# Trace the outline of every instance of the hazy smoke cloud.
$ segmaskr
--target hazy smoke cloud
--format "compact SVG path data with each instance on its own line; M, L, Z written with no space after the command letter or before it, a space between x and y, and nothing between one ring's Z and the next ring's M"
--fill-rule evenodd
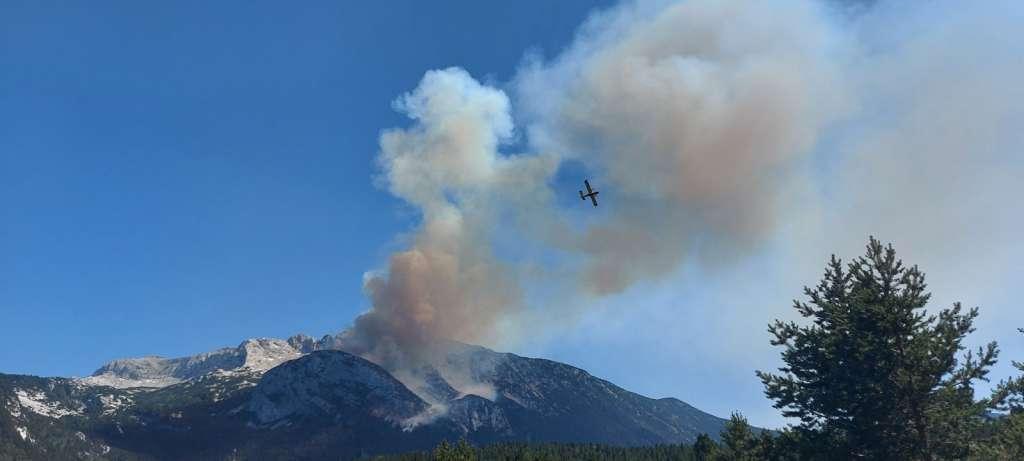
M345 337L346 346L383 363L407 359L440 339L492 343L500 324L526 311L522 284L523 262L495 252L495 241L512 234L514 241L552 256L541 265L545 285L557 287L569 298L617 293L640 281L661 279L689 260L723 265L743 259L769 241L785 241L819 264L827 253L842 250L872 234L897 240L919 234L933 246L974 233L950 230L949 220L973 220L1003 230L1007 244L1018 241L1008 231L1021 221L985 205L988 200L1005 201L1007 191L1020 191L1023 88L1021 6L998 2L960 14L958 4L935 2L890 7L882 2L853 16L812 1L693 0L679 3L628 3L590 18L571 46L553 60L530 59L513 82L516 109L503 91L483 85L458 68L427 72L419 86L395 104L414 121L409 128L385 131L380 140L381 184L423 214L408 250L393 254L386 269L368 276L364 284L373 308L358 318ZM602 205L580 225L553 198L576 190L551 189L560 165L578 159L601 190ZM518 134L511 114L517 114L527 152L516 156L501 152L502 145ZM786 226L802 235L780 235L780 222L797 216L802 224ZM549 319L566 306L546 304Z
M847 123L837 145L840 160L822 177L834 182L832 206L822 219L838 240L862 240L869 232L894 242L897 249L927 272L939 304L960 300L981 307L980 323L992 323L994 329L978 331L979 340L998 339L1008 357L1021 357L1024 351L1011 326L1024 323L1024 313L1010 295L1020 283L1018 262L1024 255L1024 240L1020 239L1024 218L1024 207L1018 199L1024 194L1024 97L1024 2L994 1L966 9L957 1L882 4L867 13L856 26L859 40L865 50L850 74L856 76L856 96L861 106L857 119Z
M844 108L844 86L840 79L838 44L821 11L811 2L695 1L654 8L644 5L627 5L590 21L572 48L550 65L535 64L520 76L521 96L532 123L530 133L539 148L578 157L601 176L602 184L615 196L609 219L590 228L578 250L588 255L585 284L596 293L618 292L639 279L657 277L672 271L697 243L707 250L743 251L773 228L780 187L790 180L793 164L811 152L820 133Z

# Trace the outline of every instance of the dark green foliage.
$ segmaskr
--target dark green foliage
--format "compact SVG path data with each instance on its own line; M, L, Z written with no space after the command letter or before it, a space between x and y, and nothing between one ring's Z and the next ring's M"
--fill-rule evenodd
M716 446L710 438L699 439L694 448L698 458L720 461L790 460L806 459L800 456L799 445L786 438L792 439L793 433L789 431L785 431L781 434L763 430L756 433L745 417L738 413L733 413L725 429L720 433L721 445Z
M805 455L829 458L906 459L961 458L968 455L972 437L981 425L988 401L974 402L973 382L985 378L998 353L995 343L957 360L964 339L971 331L977 308L964 312L959 303L931 315L923 309L929 300L924 275L917 267L905 267L892 250L871 237L866 254L845 266L833 256L818 287L804 289L808 302L795 301L794 308L812 323L803 327L794 322L775 321L769 328L773 345L784 347L781 374L757 372L766 387L766 394L786 416L800 419L800 424L785 443L795 443Z
M696 460L701 461L707 461L715 459L718 455L718 445L706 434L700 434L696 440L693 446L694 455Z
M434 449L433 454L433 459L437 461L476 461L478 458L476 450L463 438L455 446L451 445L445 440Z
M503 443L474 448L466 444L453 445L443 442L432 451L373 457L373 461L434 461L454 459L463 459L487 461L652 461L696 461L692 448L687 445L659 445L647 447L618 447L595 444L557 444L551 443L537 444L515 443ZM461 458L451 456L468 456Z
M993 393L992 402L996 408L1009 413L993 419L980 439L978 459L1019 460L1024 458L1024 374L1017 377L1002 381L996 387ZM1013 361L1013 365L1020 371L1024 372L1024 363Z
M1005 411L1024 411L1024 374L1018 377L1001 381L994 390L992 400L997 409ZM1015 360L1011 362L1015 368L1024 373L1024 363ZM1024 329L1019 329L1020 333L1024 333Z
M746 418L739 413L733 413L725 428L721 434L721 438L725 453L727 458L731 460L742 461L752 460L760 458L758 451L758 439L756 439Z
M1019 410L992 421L979 438L976 450L971 458L982 460L1024 460L1024 413Z
M787 432L783 431L781 434L773 435L767 431L762 431L755 442L755 450L753 456L748 459L779 461L799 460L798 452L796 448L786 443Z
M433 453L432 458L436 460L445 460L449 459L452 455L453 450L451 446L447 440L443 440L434 450Z

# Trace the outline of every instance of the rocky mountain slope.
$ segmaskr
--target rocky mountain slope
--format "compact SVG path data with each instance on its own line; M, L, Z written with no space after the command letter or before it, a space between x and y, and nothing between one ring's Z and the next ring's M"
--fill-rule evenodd
M618 445L639 445L692 442L701 432L717 436L725 421L675 399L651 399L625 390L575 367L548 360L523 357L459 343L446 345L444 354L414 370L391 372L360 357L336 349L338 338L328 336L318 340L300 335L287 340L249 339L240 345L190 357L170 359L151 357L113 361L83 379L45 378L0 374L0 459L334 459L427 448L444 439L465 438L473 442L520 441L595 442Z

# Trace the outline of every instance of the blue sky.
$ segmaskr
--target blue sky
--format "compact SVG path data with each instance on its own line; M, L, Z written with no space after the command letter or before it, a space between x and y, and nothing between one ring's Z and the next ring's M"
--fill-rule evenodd
M406 122L390 105L397 96L413 88L426 70L459 64L481 79L509 80L527 49L554 52L564 47L595 2L521 2L502 4L460 1L431 5L416 1L362 2L308 2L287 7L275 2L177 2L155 6L124 2L82 3L5 1L0 18L0 184L0 371L46 375L83 375L109 359L143 354L182 355L237 343L246 337L336 333L368 305L360 289L363 272L381 264L398 232L407 231L415 218L372 182L379 131Z
M415 125L392 102L416 88L427 70L461 67L472 79L508 92L517 139L501 150L556 150L562 165L555 180L569 195L556 198L552 211L576 206L577 177L595 174L608 204L651 204L627 195L657 182L632 171L664 172L658 146L690 145L675 133L713 131L702 111L657 112L684 99L643 92L665 81L699 100L706 92L744 93L722 58L705 49L669 63L691 73L678 81L655 64L629 97L601 106L620 82L602 80L601 63L648 52L646 39L667 31L670 39L650 42L675 47L686 28L645 28L651 2L616 11L575 42L576 30L592 12L612 1L307 2L286 6L272 2L78 3L7 1L0 11L0 372L66 376L85 375L110 359L146 355L181 356L234 345L249 337L336 334L370 306L361 288L366 271L386 267L388 254L404 248L420 220L415 210L375 183L381 130ZM769 51L784 61L798 48L797 80L812 102L760 108L796 133L814 132L813 142L781 141L784 163L756 163L751 177L734 176L732 163L696 162L710 171L682 171L684 186L717 176L752 181L793 166L787 182L755 190L754 207L660 192L668 216L639 216L638 229L680 236L681 255L665 273L641 279L608 297L556 298L570 307L541 305L548 292L532 285L534 315L558 318L501 345L515 352L569 362L629 389L655 397L674 396L721 416L740 409L756 424L778 426L784 422L766 399L752 370L776 367L779 350L769 347L766 326L772 318L794 318L789 305L804 284L814 284L828 255L859 256L868 234L889 242L931 276L934 309L958 300L983 307L972 345L999 339L1005 354L993 378L1007 376L1009 359L1024 360L1024 343L1015 332L1024 315L1014 302L1024 244L1019 238L1023 138L1024 92L1021 88L1024 7L1006 0L965 12L954 2L872 2L870 12L851 19L822 13L799 2L758 3L778 14L686 15L669 17L717 37L733 53ZM742 239L720 236L732 230L701 214L702 206L739 213L771 207L772 223ZM499 258L551 257L547 243L514 234L494 235ZM547 104L573 108L583 82L609 91L582 98L596 122L575 127ZM574 223L580 232L620 212L611 206ZM568 126L608 143L593 146L558 130ZM727 116L721 132L743 134ZM612 46L629 37L638 50ZM592 157L569 151L590 146ZM695 6L741 4L692 1ZM699 80L710 68L719 79ZM540 57L525 68L524 56Z

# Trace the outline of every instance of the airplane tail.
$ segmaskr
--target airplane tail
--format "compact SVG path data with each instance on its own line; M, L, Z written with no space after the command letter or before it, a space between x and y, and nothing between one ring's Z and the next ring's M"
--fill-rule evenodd
M579 190L579 193L581 200L586 200L586 198L582 191L583 190Z

